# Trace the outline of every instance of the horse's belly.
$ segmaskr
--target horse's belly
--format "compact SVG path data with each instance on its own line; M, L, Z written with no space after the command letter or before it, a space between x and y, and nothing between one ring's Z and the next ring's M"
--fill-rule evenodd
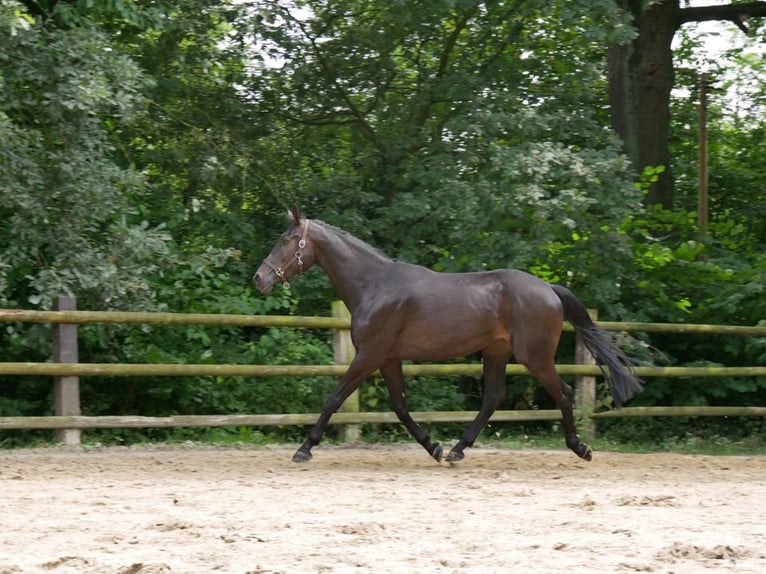
M428 296L412 297L402 304L403 317L393 347L396 351L396 358L408 360L436 360L460 357L475 353L494 345L505 343L510 350L510 338L508 329L510 313L509 302L501 282L494 282L457 289L451 282L433 286Z
M397 359L418 361L429 360L441 360L461 357L477 352L490 346L500 340L508 340L507 335L496 330L468 330L452 327L454 328L445 328L409 329L402 332L394 348Z

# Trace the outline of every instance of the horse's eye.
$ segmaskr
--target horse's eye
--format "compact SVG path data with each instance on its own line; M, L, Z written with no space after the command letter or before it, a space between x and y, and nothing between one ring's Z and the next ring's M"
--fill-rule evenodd
M288 236L282 236L281 241L282 244L284 245L288 245L290 242L290 237Z

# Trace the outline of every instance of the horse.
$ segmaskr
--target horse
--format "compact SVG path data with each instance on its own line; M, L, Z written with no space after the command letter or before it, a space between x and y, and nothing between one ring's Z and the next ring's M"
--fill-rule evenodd
M357 354L326 401L316 423L293 457L293 462L308 462L334 412L370 375L379 370L387 386L393 411L411 435L438 463L443 457L443 449L412 419L407 406L402 361L446 360L481 352L483 368L483 390L480 411L445 458L450 464L464 459L464 449L472 446L484 425L506 398L505 367L512 356L526 368L554 399L561 412L566 446L582 459L590 462L593 449L578 437L575 425L572 388L559 377L553 364L564 320L568 321L594 357L608 383L617 409L643 389L643 382L632 373L633 361L618 347L611 335L593 323L583 303L566 287L549 283L522 270L507 269L461 273L442 273L417 265L394 260L361 240L327 223L304 217L297 206L289 210L290 225L252 276L256 289L267 296L279 282L289 288L289 281L316 264L323 270L351 313L351 338Z

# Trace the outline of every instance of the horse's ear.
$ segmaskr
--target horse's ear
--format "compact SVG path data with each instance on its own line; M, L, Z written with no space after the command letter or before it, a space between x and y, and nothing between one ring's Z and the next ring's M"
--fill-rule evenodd
M288 212L288 217L292 224L296 225L300 224L302 217L302 213L301 215L300 209L297 205L293 205Z

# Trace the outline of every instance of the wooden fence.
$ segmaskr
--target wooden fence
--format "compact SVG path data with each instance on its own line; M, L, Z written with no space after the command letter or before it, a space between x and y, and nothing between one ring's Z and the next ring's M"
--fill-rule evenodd
M341 376L354 356L348 332L351 318L341 301L333 304L333 317L259 316L167 313L77 311L75 298L59 297L54 311L0 310L0 322L31 322L52 324L54 335L53 363L0 362L0 375L44 375L54 377L55 416L8 417L0 415L0 429L54 429L58 440L70 444L79 444L81 429L98 428L195 427L291 425L311 425L319 414L186 415L166 417L122 416L81 416L79 378L83 376L237 376L256 377L279 376ZM334 330L334 365L133 364L108 364L80 363L78 356L77 325L92 323L314 328ZM595 412L596 376L600 374L589 353L578 342L575 354L577 364L557 365L558 374L576 376L575 405L584 433L593 433L596 420L600 418L644 416L766 416L766 407L627 407L617 411ZM766 336L766 327L653 323L598 322L602 328L612 331L635 331L686 334L725 334L735 336ZM766 376L766 366L720 367L645 367L634 369L639 377L737 377ZM333 418L332 423L343 425L344 440L353 441L359 437L359 424L399 422L391 412L360 412L358 398L354 395ZM404 366L404 375L456 376L481 374L481 364L417 364ZM560 418L559 410L496 411L492 421L556 420ZM468 411L412 412L414 420L424 423L468 422L477 413ZM509 364L506 371L508 375L528 374L522 365Z

